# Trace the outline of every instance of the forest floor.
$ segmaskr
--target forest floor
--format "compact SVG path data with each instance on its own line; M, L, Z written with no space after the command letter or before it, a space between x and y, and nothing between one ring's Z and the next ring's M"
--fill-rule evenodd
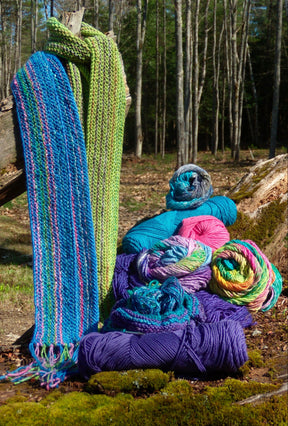
M0 375L19 366L28 364L31 359L28 348L34 322L31 239L26 195L24 194L13 201L0 208ZM121 178L118 244L128 230L139 221L160 213L165 210L165 197L169 188L169 183L176 166L175 155L167 155L165 159L161 160L146 156L140 161L131 156L123 156ZM245 331L248 351L258 351L261 362L254 362L246 379L266 383L287 381L288 337L288 283L287 256L283 256L283 263L276 266L282 274L284 285L276 306L267 312L254 314L255 326ZM211 176L215 195L223 195L237 183L244 174L261 158L267 158L267 151L242 152L241 161L237 164L230 160L228 151L225 158L215 160L210 153L199 153L198 165L206 170ZM38 383L28 382L15 386L9 383L0 383L0 405L15 394L24 394L31 401L40 401L49 391L39 387ZM59 386L65 392L83 389L84 383L80 379L65 382ZM209 384L217 386L223 379L210 379ZM208 383L199 381L194 386L200 390Z

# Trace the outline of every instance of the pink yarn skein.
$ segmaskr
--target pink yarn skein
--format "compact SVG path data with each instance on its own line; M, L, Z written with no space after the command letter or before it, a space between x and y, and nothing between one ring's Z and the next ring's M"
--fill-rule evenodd
M212 248L212 252L223 246L226 242L230 241L230 235L228 231L222 221L213 216L207 215L203 215L201 216L190 217L183 220L177 234L187 238L197 240L208 246Z

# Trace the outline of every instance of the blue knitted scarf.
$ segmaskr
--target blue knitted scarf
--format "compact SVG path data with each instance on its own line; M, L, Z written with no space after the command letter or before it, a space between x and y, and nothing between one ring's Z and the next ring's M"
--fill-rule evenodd
M19 70L12 83L12 89L15 98L23 145L26 169L28 198L33 249L33 269L35 296L35 331L29 348L35 361L31 364L5 376L17 382L36 377L48 388L57 386L76 366L80 338L89 332L97 329L99 317L96 254L89 191L87 163L84 138L76 105L66 72L56 56L37 51L28 61L23 68Z

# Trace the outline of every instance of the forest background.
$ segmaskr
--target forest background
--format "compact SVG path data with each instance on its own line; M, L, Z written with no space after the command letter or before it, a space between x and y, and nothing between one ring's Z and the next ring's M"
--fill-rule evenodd
M124 152L134 152L139 159L144 153L162 154L177 151L177 166L191 161L196 163L198 150L210 151L217 158L217 153L229 149L233 158L239 160L240 149L267 148L270 152L270 157L274 157L276 147L287 146L288 100L287 45L288 0L74 0L0 0L0 100L10 95L10 84L13 75L25 62L33 52L44 49L47 37L46 20L52 16L60 17L62 12L85 8L83 20L104 32L113 31L123 59L128 84L133 100L126 119L124 143Z

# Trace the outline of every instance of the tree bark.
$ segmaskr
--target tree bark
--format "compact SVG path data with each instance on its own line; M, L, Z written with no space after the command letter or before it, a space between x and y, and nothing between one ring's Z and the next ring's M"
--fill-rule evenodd
M186 23L185 40L186 38L185 47L185 71L184 104L184 117L185 139L185 163L188 163L189 159L190 148L192 145L192 125L191 121L192 107L192 62L193 58L192 39L192 0L186 0Z
M147 16L148 0L144 0L144 7L142 7L142 0L137 0L137 37L136 41L137 57L136 84L136 113L135 117L136 137L136 149L135 154L137 158L141 158L142 154L143 143L142 120L141 116L142 96L142 80L143 58L143 48L145 39Z
M282 18L283 4L283 0L278 0L277 17L277 31L276 36L275 55L274 76L273 99L272 115L271 128L270 145L269 158L275 157L276 145L277 140L278 120L279 101L280 85L280 80L281 72L280 68L281 62L281 50L282 28Z
M163 2L163 106L162 117L163 117L162 121L161 154L162 158L164 158L165 154L166 129L166 119L167 97L167 52L166 31L166 5L164 0Z
M182 0L175 0L175 26L176 38L177 72L177 79L176 83L177 89L177 169L185 163L185 149L184 116L184 101L183 90L184 80L183 61L182 32L183 28L182 17Z
M159 139L158 135L159 125L158 127L159 115L159 61L159 54L160 56L159 47L159 0L156 0L156 91L155 112L155 132L154 147L154 151L155 157L158 153L158 139Z

